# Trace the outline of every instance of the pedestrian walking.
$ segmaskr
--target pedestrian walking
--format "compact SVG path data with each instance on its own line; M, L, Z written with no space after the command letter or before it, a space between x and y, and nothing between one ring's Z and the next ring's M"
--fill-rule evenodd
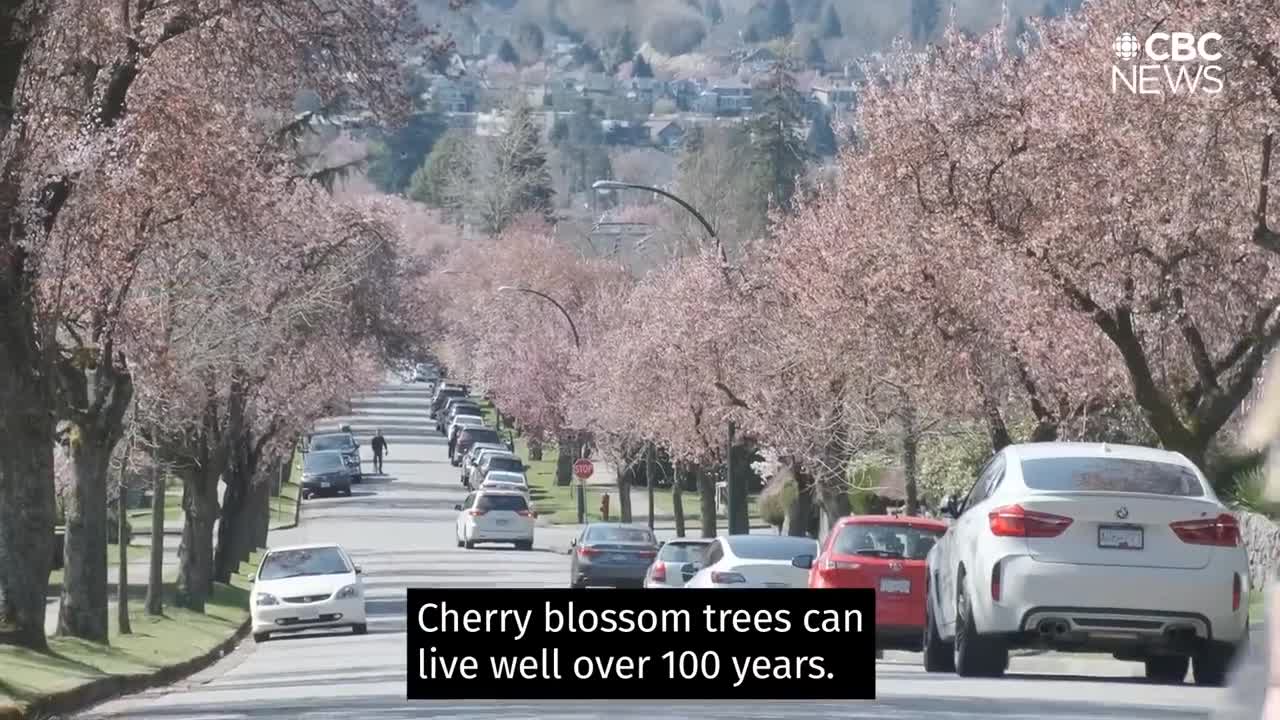
M383 456L387 453L388 445L379 427L371 441L371 447L374 457L374 462L375 472L380 475L383 474Z

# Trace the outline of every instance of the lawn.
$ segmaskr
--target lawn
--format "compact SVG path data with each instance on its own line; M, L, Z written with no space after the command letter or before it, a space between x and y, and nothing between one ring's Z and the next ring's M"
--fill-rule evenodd
M115 614L111 613L110 646L100 646L80 640L55 637L50 639L50 654L41 654L9 646L0 646L0 667L5 668L0 683L0 709L6 704L22 704L40 695L66 690L108 675L149 673L193 658L207 652L231 636L246 618L250 585L248 578L256 568L261 556L255 553L228 585L217 584L204 615L166 605L163 616L153 617L144 613L140 596L131 615L132 635L119 635Z
M1249 598L1249 616L1253 625L1260 625L1263 621L1265 617L1265 596L1262 590L1255 589L1250 591Z
M179 522L183 519L182 500L182 490L180 481L171 480L166 491L164 502L164 516L166 523ZM151 508L141 508L128 511L129 523L134 526L135 534L150 528L152 512Z

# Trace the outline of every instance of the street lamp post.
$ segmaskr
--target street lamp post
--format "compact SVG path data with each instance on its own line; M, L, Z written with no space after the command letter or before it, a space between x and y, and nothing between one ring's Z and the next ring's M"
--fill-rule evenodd
M580 337L578 331L570 313L561 304L548 294L528 288L509 286L502 286L498 288L498 292L518 292L533 295L550 302L563 315L571 330L576 349L581 350ZM586 508L584 480L578 479L576 493L578 524L585 524ZM584 452L583 457L585 457L585 447Z
M728 424L725 464L726 472L726 486L728 493L728 521L730 534L749 534L749 525L745 489L735 478L732 455L735 439L736 428L734 422ZM604 191L628 189L651 192L664 197L678 204L698 221L713 240L724 272L728 279L728 258L722 242L711 223L695 208L688 202L676 195L661 188L637 183L613 180L598 180L591 186L598 191Z

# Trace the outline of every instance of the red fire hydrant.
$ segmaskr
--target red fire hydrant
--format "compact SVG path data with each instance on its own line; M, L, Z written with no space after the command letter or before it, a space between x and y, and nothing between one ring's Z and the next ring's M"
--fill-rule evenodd
M610 497L608 493L603 493L601 500L600 509L603 520L607 522L609 519L609 509Z

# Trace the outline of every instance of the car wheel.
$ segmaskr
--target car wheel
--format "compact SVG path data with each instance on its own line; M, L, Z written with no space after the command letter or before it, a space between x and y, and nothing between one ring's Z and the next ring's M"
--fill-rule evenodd
M367 623L360 623L352 625L353 634L358 635L366 635L368 632Z
M1225 684L1227 676L1234 654L1231 648L1218 645L1212 645L1195 654L1191 660L1193 680L1197 686L1220 687Z
M580 579L576 580L571 579L570 586L571 589L585 589L587 586L584 580Z
M270 637L270 633L265 632L253 633L253 639L255 643L262 643L267 641Z
M352 495L352 489L350 488L345 488L347 489L343 490L342 494L347 497L351 497Z
M955 657L952 645L943 641L938 630L930 602L926 598L926 619L922 645L922 658L925 671L930 673L955 672Z
M1188 669L1190 658L1186 656L1153 656L1145 659L1145 676L1150 681L1163 684L1181 684L1185 679Z
M475 542L471 540L465 540L463 546L464 548L470 550L475 548Z
M1008 664L1008 649L998 638L985 637L978 633L976 627L967 593L962 591L957 603L956 634L953 646L954 663L957 674L966 677L997 677L1003 674Z

